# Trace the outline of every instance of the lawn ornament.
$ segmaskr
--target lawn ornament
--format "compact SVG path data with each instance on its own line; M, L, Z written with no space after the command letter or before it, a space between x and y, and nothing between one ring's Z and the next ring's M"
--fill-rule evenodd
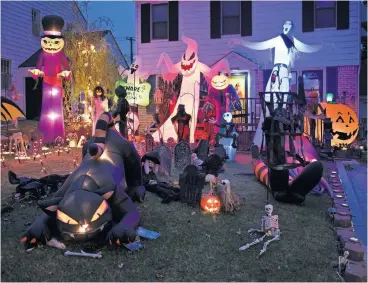
M85 241L106 234L110 244L120 244L121 242L134 241L136 235L136 231L141 219L141 215L131 199L142 201L146 192L142 184L140 158L133 145L122 137L114 128L111 115L107 112L102 114L96 125L96 135L84 144L82 151L83 159L80 165L67 179L61 188L57 191L52 199L42 201L37 204L45 213L39 216L36 220L28 229L22 239L27 249L33 248L37 242L44 243L50 239L52 235L58 234L64 239Z
M250 42L239 39L232 40L231 44L239 44L251 49L258 50L274 49L274 66L273 68L265 90L266 93L271 91L289 92L290 90L289 80L290 76L290 69L293 65L294 62L297 57L298 52L309 53L313 53L320 50L322 46L313 46L302 43L293 36L291 36L294 26L292 21L289 20L284 23L281 34L269 40L261 42ZM262 124L264 121L264 117L262 114L258 125L256 133L253 140L253 144L260 146L262 138ZM269 103L270 99L270 93L268 93L265 98ZM276 78L272 77L276 75Z
M209 146L209 141L204 139L201 139L198 144L197 148L193 150L196 155L200 160L204 160L208 157L210 145ZM203 161L202 162L203 164Z
M78 256L85 257L98 258L102 258L102 254L99 253L95 254L91 253L87 253L82 250L81 251L80 253L68 251L65 251L64 254L66 256Z
M248 234L260 233L264 235L260 238L258 238L251 242L239 248L240 251L243 251L256 244L263 242L266 237L272 237L271 239L266 241L263 246L260 252L259 256L266 252L268 246L271 242L280 240L281 233L279 228L278 215L272 215L273 211L273 207L270 203L265 206L265 215L261 219L261 229L256 229L252 228L248 230Z
M358 117L354 111L349 106L342 104L338 104L320 103L322 107L326 109L326 117L331 118L332 122L332 132L333 138L331 142L332 146L346 146L354 142L358 135L359 125Z
M183 169L188 165L191 163L191 150L189 145L187 142L181 141L175 147L174 151L174 155L175 167L178 168Z
M231 189L231 185L229 180L225 179L226 180L223 180L217 184L217 190L221 200L221 204L222 210L226 213L232 213L235 211L239 210L240 206L240 201L238 197L233 193Z
M340 278L344 278L346 270L347 269L345 268L350 269L350 262L348 258L349 256L349 251L344 251L343 256L339 256L337 268L338 268L337 274L338 274Z
M175 128L175 130L177 134L178 139L177 141L179 142L184 141L189 142L190 136L189 137L190 131L190 122L192 118L192 116L186 113L185 105L181 104L178 105L177 114L173 117L171 118L171 122L172 122Z
M191 158L191 164L195 165L198 169L202 169L202 167L203 161L200 159L198 157L196 153L192 153Z
M222 90L228 87L229 83L228 77L223 74L224 73L219 73L219 74L213 77L211 81L211 86L216 89L218 90Z
M221 203L220 199L216 193L212 191L211 192L203 196L201 200L201 208L206 212L212 214L218 214L220 211L221 207Z
M199 205L201 201L202 191L204 187L205 181L205 175L201 173L199 169L194 165L189 165L185 167L185 168L182 174L181 173L179 178L180 194L180 199L181 201L191 205Z
M162 53L158 63L158 67L164 63L166 68L162 74L164 80L173 81L180 72L183 76L180 93L177 100L177 106L181 104L185 105L186 112L192 116L190 124L190 143L195 142L194 137L197 121L197 115L199 107L200 97L199 85L200 79L200 72L204 75L210 84L212 78L222 70L227 73L231 73L227 59L223 59L220 61L212 68L199 61L198 52L198 46L195 40L182 36L182 41L187 44L187 48L181 59L178 63L173 64L171 59L166 53ZM174 126L171 122L171 118L177 115L177 108L176 106L167 121L163 123L161 131L165 142L170 136L177 140L177 135ZM157 132L152 135L157 143L160 139Z
M118 98L117 104L117 108L114 114L113 115L115 123L118 124L119 131L122 136L126 137L127 118L127 114L129 113L130 106L126 98L127 95L126 90L123 86L119 86L115 89L115 93Z
M226 138L231 138L232 140L231 146L234 148L237 148L237 139L239 135L236 131L236 126L233 120L232 114L229 112L227 112L223 114L223 118L225 121L225 123L219 124L218 125L214 119L209 120L209 122L220 128L224 128L225 129L225 133L217 133L216 136L216 143L215 147L219 142L221 137Z
M106 98L104 89L100 86L98 86L94 88L92 99L91 97L92 103L92 123L93 121L92 128L92 135L96 134L95 133L95 130L96 124L98 120L102 113L108 111L108 99Z
M35 80L43 76L42 105L39 127L40 131L43 135L43 139L44 143L53 142L57 136L65 137L63 109L63 96L62 79L70 80L71 74L68 59L64 53L63 49L64 45L64 39L62 35L62 30L64 25L64 21L61 17L54 15L49 15L42 18L42 23L44 34L41 38L41 44L42 50L37 60L36 69L28 70L32 75ZM41 70L43 66L43 71Z
M18 118L25 118L25 114L23 112L16 103L3 96L1 96L1 121L12 121L17 119Z
M150 71L143 71L143 67L142 60L141 56L138 55L134 56L135 61L131 64L129 73L127 69L126 71L122 66L119 66L119 73L120 73L123 80L126 76L127 78L127 83L130 84L137 84L137 85L141 82L145 82L149 76L150 75Z

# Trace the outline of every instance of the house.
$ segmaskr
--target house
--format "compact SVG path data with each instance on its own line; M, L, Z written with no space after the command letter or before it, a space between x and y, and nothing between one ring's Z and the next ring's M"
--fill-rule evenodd
M42 50L38 45L38 50L18 66L18 72L21 76L22 73L25 80L24 86L25 90L24 92L26 97L25 102L25 113L27 119L33 119L40 116L41 106L42 89L40 85L35 88L36 83L32 77L31 74L27 73L27 70L36 68L37 59ZM85 35L92 40L98 41L103 38L111 49L112 53L115 58L118 65L124 66L124 68L128 68L128 64L114 36L110 30L100 30L96 31L84 32L84 36ZM98 44L97 42L94 44Z
M271 50L257 51L238 46L233 47L228 44L231 39L241 39L253 42L258 42L270 39L281 33L284 22L288 20L292 21L294 25L294 36L299 40L308 45L320 45L324 47L317 53L300 53L292 70L291 89L296 90L298 76L303 78L307 92L317 91L321 101L325 100L325 94L332 92L336 97L344 95L347 103L358 113L359 109L360 28L360 17L362 6L361 1L269 1L148 1L136 1L136 53L141 56L146 68L151 69L153 74L160 74L157 64L161 53L166 52L175 64L180 60L186 46L181 40L181 35L197 40L199 61L211 66L223 58L228 59L232 73L231 81L234 85L238 84L238 88L244 100L258 97L258 92L263 91L270 75L273 64ZM252 109L248 108L247 112L258 112L257 108ZM259 113L253 118L258 119Z
M72 29L76 24L85 27L87 23L75 1L5 1L1 1L1 73L2 77L1 90L1 94L9 97L11 85L15 84L18 93L23 94L20 101L15 102L26 112L26 83L28 75L25 70L19 70L18 67L33 54L40 49L40 37L42 33L42 28L41 21L44 16L53 14L61 16L65 22L64 29Z

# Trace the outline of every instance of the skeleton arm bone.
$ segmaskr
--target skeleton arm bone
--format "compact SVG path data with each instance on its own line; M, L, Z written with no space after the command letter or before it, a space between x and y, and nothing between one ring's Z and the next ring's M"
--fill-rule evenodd
M261 42L250 42L242 40L233 40L229 43L232 45L237 44L242 45L248 48L255 50L265 50L270 49L275 47L277 42L277 37Z
M294 44L297 50L301 52L308 53L313 53L318 51L323 47L320 45L308 45L298 40L294 37L293 36L294 42Z

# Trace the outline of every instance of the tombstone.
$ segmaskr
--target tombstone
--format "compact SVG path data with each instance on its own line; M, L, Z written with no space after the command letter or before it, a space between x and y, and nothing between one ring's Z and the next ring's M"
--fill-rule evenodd
M205 181L205 174L200 173L199 169L193 165L189 165L185 167L185 168L182 174L180 174L179 182L180 190L180 200L185 203L190 204L200 204L201 199L202 195L202 191L204 187Z
M219 144L223 145L223 149L224 148L226 152L227 158L230 161L234 161L236 155L237 149L232 147L233 142L233 138L221 138L219 142Z
M160 145L153 151L157 151L159 153L160 159L160 164L159 168L158 177L164 177L166 180L171 174L171 167L172 157L171 150L167 147L164 145Z
M154 147L154 140L151 134L146 134L145 139L146 147L146 151L147 153L153 151Z
M197 155L198 158L203 161L206 159L209 153L209 141L204 139L201 139L195 151Z
M174 155L175 167L178 168L183 168L190 164L191 162L191 150L189 144L189 143L182 141L175 146Z
M216 146L214 150L214 154L218 155L220 157L223 162L224 164L227 158L226 150L225 149L223 145L221 144L220 144Z

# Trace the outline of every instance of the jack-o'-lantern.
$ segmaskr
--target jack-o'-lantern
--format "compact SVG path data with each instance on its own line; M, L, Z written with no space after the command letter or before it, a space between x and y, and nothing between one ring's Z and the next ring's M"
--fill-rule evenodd
M41 46L44 51L48 53L56 53L62 50L64 46L65 43L63 38L55 38L43 37L41 40Z
M213 214L216 214L220 212L221 206L220 198L215 194L211 192L208 194L203 196L201 200L201 207L205 212Z
M228 87L229 83L229 81L227 77L224 74L220 73L219 74L213 77L211 81L211 83L212 87L218 90L222 90Z
M326 117L331 118L332 124L332 133L333 137L332 142L332 146L341 146L351 144L356 138L358 134L359 126L358 122L358 118L356 114L350 107L343 104L333 104L321 103L321 106L326 109Z

